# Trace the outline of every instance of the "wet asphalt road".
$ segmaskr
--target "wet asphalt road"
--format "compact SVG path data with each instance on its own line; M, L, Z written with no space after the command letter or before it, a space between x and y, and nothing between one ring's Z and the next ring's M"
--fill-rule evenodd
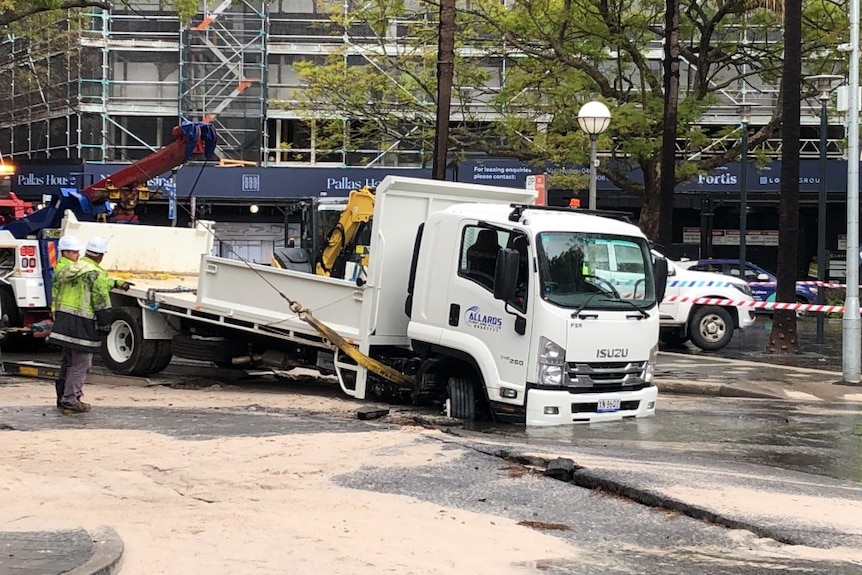
M666 510L648 507L626 499L535 475L485 451L467 447L472 430L465 430L467 439L454 438L447 448L460 451L458 458L447 464L404 469L367 468L337 477L335 482L353 488L413 497L441 504L441 520L447 520L445 509L451 507L484 513L537 527L567 541L581 550L577 560L524 563L525 568L552 574L624 574L661 575L797 573L848 575L862 573L862 565L830 558L800 558L769 536L821 547L860 543L842 533L809 532L804 525L772 525L764 538L746 530L732 530ZM833 480L862 481L862 413L848 405L813 405L771 401L694 397L664 397L656 418L599 425L529 430L512 426L476 428L479 437L490 438L498 447L511 443L539 447L547 451L574 449L580 454L659 463L669 471L694 463L711 473L748 472L748 465L766 466L776 478L794 478L796 473L805 473L809 488L820 491L843 488ZM263 437L296 433L359 433L391 429L396 427L247 404L228 409L102 408L82 419L64 418L41 406L0 409L0 421L9 429L24 431L87 429L139 429L165 434L186 441L204 441L210 438L237 435ZM814 344L814 319L801 318L798 325L802 355L778 359L764 353L770 320L762 316L751 330L736 333L730 347L710 355L757 361L781 362L840 371L841 320L828 321L825 345ZM683 352L696 356L702 352L689 345ZM640 478L648 486L657 478Z
M476 424L472 429L495 437L534 441L552 445L625 449L656 452L683 450L694 455L707 454L729 462L739 461L862 483L862 407L857 404L809 404L780 401L662 395L659 400L657 417L585 426L524 429L519 426ZM716 352L705 352L689 344L672 350L694 356L703 355L841 371L842 319L826 320L824 344L815 344L816 320L812 317L798 318L797 324L801 353L793 356L776 356L765 352L772 321L769 315L760 315L755 325L744 331L737 330L729 346ZM188 434L198 433L197 418L206 417L208 428L217 434L232 433L244 428L256 434L278 433L284 429L302 430L315 418L296 418L296 414L270 411L274 418L271 429L256 428L266 420L254 416L267 410L261 406L244 406L227 413L218 411L178 418L161 429L163 433L186 433L183 426L190 425ZM147 418L145 409L129 418L111 417L102 422L108 426L138 425ZM287 425L278 420L292 417L295 424ZM241 385L254 386L256 380L250 379Z
M862 483L862 407L848 404L810 404L762 400L680 396L661 398L657 417L583 426L526 429L512 426L476 426L477 431L541 445L568 445L615 453L628 452L648 453L654 458L666 453L682 453L728 463L741 462Z
M493 453L506 445L505 437L491 445L472 446L469 436L429 437L422 441L442 442L442 447L457 454L451 461L404 468L370 466L335 477L335 482L349 488L412 497L440 505L439 521L453 521L447 509L462 509L490 515L488 530L492 533L496 521L512 521L544 531L570 543L578 552L577 559L524 562L525 572L540 572L555 575L594 575L613 574L670 575L791 573L848 575L860 573L861 565L833 558L801 558L789 546L745 530L731 530L671 511L638 504L629 499L546 478ZM221 409L196 409L105 407L79 418L64 417L42 406L0 407L0 420L7 430L29 431L99 429L138 429L163 434L195 444L214 437L288 435L292 433L325 434L330 442L334 433L397 432L397 426L326 416L313 416L296 411L250 405ZM646 420L648 428L638 425L580 426L570 441L577 443L579 451L601 453L632 460L642 459L666 461L667 470L699 458L678 447L667 449L654 445L655 452L634 454L630 439L639 435L644 446L654 438L660 418ZM817 532L810 541L818 546L836 544L835 535L825 538ZM529 436L530 442L559 439ZM724 467L721 462L711 461L717 471ZM590 435L600 431L604 437Z
M855 404L810 404L794 402L707 397L687 397L663 395L659 399L657 415L653 418L584 426L524 429L520 427L476 424L472 430L547 445L573 445L603 449L630 449L655 453L681 450L694 456L706 456L729 462L739 461L862 483L862 406ZM720 351L706 352L689 343L667 350L694 356L700 355L837 371L842 371L842 319L830 319L825 322L824 344L816 344L816 319L812 317L797 318L800 353L792 356L777 356L765 352L772 324L771 316L761 315L752 327L744 331L737 330L730 345Z

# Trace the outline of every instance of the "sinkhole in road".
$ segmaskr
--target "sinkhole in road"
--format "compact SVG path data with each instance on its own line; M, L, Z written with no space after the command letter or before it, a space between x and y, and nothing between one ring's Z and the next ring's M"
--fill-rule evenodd
M805 543L784 533L780 533L765 527L727 517L709 509L702 507L614 479L580 465L568 458L548 458L512 453L505 450L487 451L478 449L478 451L516 465L522 466L536 473L540 473L546 477L584 488L625 499L651 508L679 513L688 517L726 528L747 530L760 537L768 538L784 544L793 545L800 545Z

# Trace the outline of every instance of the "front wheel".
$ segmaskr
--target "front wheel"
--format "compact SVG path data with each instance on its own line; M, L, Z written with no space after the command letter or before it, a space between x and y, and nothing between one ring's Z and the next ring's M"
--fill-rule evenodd
M685 343L689 340L688 334L685 334L683 328L676 328L672 329L662 329L660 332L660 340L669 347L676 348L684 347Z
M468 421L474 421L476 418L476 387L471 378L458 376L456 377L450 377L448 381L449 403L449 416L453 418Z
M703 350L713 351L724 347L732 340L734 325L731 315L725 308L714 306L706 306L698 309L692 318L689 332L692 343Z

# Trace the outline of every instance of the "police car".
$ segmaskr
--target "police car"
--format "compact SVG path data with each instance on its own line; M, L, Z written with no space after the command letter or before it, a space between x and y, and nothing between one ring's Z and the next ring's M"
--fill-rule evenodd
M744 271L744 279L750 284L752 295L756 301L767 302L776 302L777 277L767 270L751 262L747 262ZM739 259L706 259L676 262L681 267L696 271L703 271L719 273L733 277L740 277ZM796 282L796 302L806 304L816 303L817 287L813 285L808 285L804 282Z

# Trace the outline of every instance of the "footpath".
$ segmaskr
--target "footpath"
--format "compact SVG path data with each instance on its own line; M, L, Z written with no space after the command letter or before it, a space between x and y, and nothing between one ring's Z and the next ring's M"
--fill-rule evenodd
M824 322L822 342L818 343L816 317L798 318L797 325L799 353L780 355L766 353L771 326L770 316L760 316L755 324L744 332L737 330L729 346L717 352L703 352L688 344L678 349L664 349L659 353L656 372L656 379L660 392L691 395L831 402L862 402L862 386L843 384L842 346L842 319L830 319Z
M841 371L768 363L764 361L744 360L669 352L659 352L655 377L660 393L728 397L825 402L862 402L862 386L842 384L843 375Z
M841 384L840 323L832 322L828 327L828 343L813 345L813 321L800 321L799 334L802 353L792 357L773 356L763 353L768 335L768 320L764 320L744 334L737 332L731 346L719 353L710 354L699 352L692 347L659 352L655 379L661 393L721 397L749 398L829 403L854 402L862 403L862 386ZM89 532L83 529L33 532L0 532L0 573L19 575L108 575L119 572L123 551L123 541L112 528L105 526ZM95 366L90 384L99 385L111 379L106 369ZM40 354L37 361L49 364L58 360L51 354ZM199 378L207 374L198 367L190 370ZM142 378L140 385L158 384ZM4 360L20 360L25 358L4 356ZM0 430L10 429L0 420Z

